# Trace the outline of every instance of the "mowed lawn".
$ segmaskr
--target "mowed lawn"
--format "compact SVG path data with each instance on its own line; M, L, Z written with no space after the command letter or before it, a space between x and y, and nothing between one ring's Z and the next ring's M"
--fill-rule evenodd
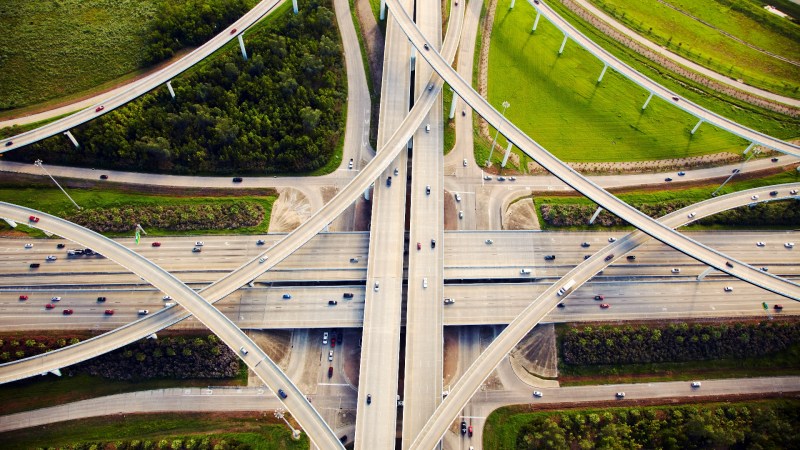
M18 108L90 89L136 70L142 65L144 35L149 21L155 11L158 0L73 0L39 1L0 0L0 26L5 31L0 37L0 110Z
M736 2L736 8L732 8L729 0L668 0L672 8L658 0L589 0L596 6L648 39L699 64L732 78L741 79L746 83L787 96L800 98L800 67L759 51L722 33L723 32L761 49L794 61L800 61L800 26L763 9L760 1L742 0ZM675 7L693 16L696 20L676 10Z
M604 64L573 42L568 41L563 54L557 55L564 36L551 24L542 18L535 33L530 32L535 16L534 10L524 2L509 10L510 0L500 0L496 12L489 56L489 100L499 110L503 101L511 103L505 115L523 131L561 159L578 162L625 161L679 158L727 151L740 153L747 145L747 141L704 123L693 137L690 132L698 120L666 101L653 97L645 111L641 109L649 93L609 69L601 83L596 83Z

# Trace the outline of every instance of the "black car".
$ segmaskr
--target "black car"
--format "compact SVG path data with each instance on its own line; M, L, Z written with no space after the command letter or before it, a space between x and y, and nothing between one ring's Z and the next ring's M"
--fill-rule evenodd
M628 257L627 255L627 260L632 261L636 260L636 256L634 255L629 255Z
M31 268L38 268L40 267L40 263L30 263L29 266Z
M336 300L329 300L328 303L328 305L334 306L338 304L338 301Z
M587 242L583 242L581 245L581 247L586 248L590 247L591 244Z
M6 147L13 145L13 142L11 141L7 141L5 144Z
M465 421L462 421L461 424L461 434L463 435L467 433L467 425Z
M772 191L768 194L771 196L776 196L778 195L778 191Z
M777 162L780 160L776 157L774 157L770 160L773 162Z
M232 180L233 182L238 183L242 182L244 180L240 177L234 177Z
M732 172L733 173L735 174L740 172L740 169L733 169Z
M435 239L431 239L431 248L435 248L436 244L436 243Z
M613 259L614 258L614 254L611 254L605 257L605 261L607 262Z
M391 186L392 182L392 178L393 177L389 176L386 181L386 185L387 187Z
M545 255L544 258L545 260L550 261L557 259L555 255Z
M366 401L368 405L371 404L371 394L368 394L367 397Z
M100 174L100 179L103 180L107 180L109 178L108 175L104 174L102 174L101 176Z
M344 298L353 298L354 296L354 294L350 292L345 292L343 295Z
M566 305L562 302L561 302L559 303L558 303L557 307L560 308L565 308Z
M734 267L732 263L730 262L726 262L726 266L730 268L733 268Z
M202 249L198 247L194 247L192 250L192 252L198 253L202 251Z
M57 243L57 248L60 249L61 249L65 248L65 244L63 243L59 243L58 245Z
M427 50L429 50L429 47L427 43L424 44L424 49Z
M665 178L665 182L670 182L674 180L670 177L666 177L668 178Z
M585 260L589 259L592 255L584 255L584 260Z
M104 296L99 296L101 297L97 297L97 302L104 302L108 299Z

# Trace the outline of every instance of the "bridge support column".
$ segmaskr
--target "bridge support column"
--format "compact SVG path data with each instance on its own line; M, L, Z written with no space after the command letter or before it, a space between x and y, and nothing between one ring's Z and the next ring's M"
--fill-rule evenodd
M515 0L512 0L510 5L509 10L514 8L515 4Z
M607 64L606 64L601 72L601 73L597 81L597 83L600 83L602 80L605 74L608 67Z
M745 150L744 149L743 155L745 155L749 153L749 152L756 144L755 142L751 142Z
M167 82L166 85L170 94L173 100L176 96L173 88L171 84L171 80Z
M558 55L560 55L564 52L563 51L568 39L568 37L565 33L561 46L559 50Z
M588 225L592 225L593 223L602 211L603 209L602 207L598 207L597 209L590 219L588 223L590 224Z
M42 373L41 375L44 376L51 374L61 377L62 375L60 371L60 369L54 369L54 370L47 372Z
M6 223L13 228L16 228L17 224L15 221L8 219L4 219Z
M364 191L364 199L367 201L371 200L370 199L370 194L371 186Z
M385 0L381 0L380 9L379 19L384 21L385 17L386 5Z
M513 146L514 145L510 142L509 142L503 159L501 165L501 167L505 168L508 159L510 155L511 150Z
M642 107L642 110L645 110L648 105L654 94L651 92L647 99Z
M692 128L691 134L694 135L696 131L697 131L700 126L704 121L703 119L700 119L693 129Z
M714 270L716 270L712 267L709 267L697 276L697 281L701 281L709 274Z
M294 14L298 14L298 4L297 0L292 0L293 8L293 10Z
M537 12L534 24L532 30L532 31L536 31L536 29L537 29L540 17L540 14L537 9Z
M64 136L65 134L70 140L76 148L79 148L79 144L69 130L64 132Z
M249 59L248 58L243 40L242 34L237 35L242 55L244 59L245 60Z
M157 339L157 334L155 333L154 333L150 334L150 335L145 338L147 339Z
M411 68L411 72L415 72L416 60L416 49L417 48L412 45L411 46L411 62L410 66Z
M452 119L456 116L455 115L456 106L458 102L458 97L455 93L451 87L452 96L452 100L449 115L449 119L453 120Z

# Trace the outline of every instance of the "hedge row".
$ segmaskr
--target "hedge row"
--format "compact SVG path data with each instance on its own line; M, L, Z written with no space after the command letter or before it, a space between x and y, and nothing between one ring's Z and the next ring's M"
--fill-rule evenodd
M623 364L640 363L673 362L754 357L785 350L800 338L800 321L788 322L775 322L720 324L689 324L683 323L660 326L631 326L573 327L561 334L561 356L565 364L573 365Z
M195 230L230 229L257 226L264 220L266 212L261 204L249 201L232 200L219 203L180 205L84 209L66 217L66 219L98 232L120 232L131 231L137 222L145 228L153 228L176 231Z
M0 336L0 363L8 362L33 356L80 342L80 338L73 336L67 336L57 337L47 336L29 335L24 337L14 336Z
M99 441L93 441L63 445L58 446L58 450L249 450L253 447L230 436L223 438L213 436L183 437L164 439L157 441L135 439L131 440ZM56 450L55 446L36 450Z

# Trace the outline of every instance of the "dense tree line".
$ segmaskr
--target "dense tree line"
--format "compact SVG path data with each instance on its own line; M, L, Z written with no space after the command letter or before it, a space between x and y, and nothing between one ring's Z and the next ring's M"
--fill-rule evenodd
M138 380L163 377L183 379L192 378L232 378L239 374L239 357L213 334L206 337L195 336L161 337L157 339L144 339L121 348L69 367L64 370L67 375L84 373L114 380Z
M786 200L766 203L758 203L752 206L746 206L724 211L696 221L699 224L705 225L776 226L796 226L800 224L800 203L794 200ZM551 204L545 203L539 205L543 220L549 226L554 227L577 226L585 226L598 206L594 204ZM636 208L652 218L657 218L695 203L690 201L673 200L654 204L631 204ZM629 223L604 209L595 220L595 226L625 226Z
M103 449L124 450L248 450L253 447L248 444L242 442L231 436L220 437L212 435L205 436L165 438L157 441L136 439L108 441L93 441L61 445L58 449L67 450L99 450Z
M178 50L186 47L199 46L237 20L249 10L248 2L244 0L164 0L158 5L158 9L150 24L146 38L145 59L147 64L153 64L172 57Z
M640 449L644 448L673 449L779 449L800 448L800 435L796 432L800 427L800 401L766 402L753 404L737 403L639 408L615 408L607 410L575 410L533 415L519 430L516 436L516 449Z
M81 339L73 335L57 337L50 336L28 335L24 337L13 335L11 336L0 336L0 363L22 359L28 357L33 356L80 342Z
M21 151L7 153L7 158L28 161L40 158L50 163L130 170L191 174L306 172L325 166L335 152L343 129L343 108L346 101L346 85L342 50L334 14L329 8L330 0L307 0L296 16L290 12L275 17L269 27L247 35L247 45L250 58L245 62L235 47L222 52L184 77L173 82L177 97L173 101L165 89L160 89L72 131L82 145L77 150L61 135L32 145Z
M561 337L561 357L564 363L570 365L624 364L641 363L672 362L755 357L785 350L800 339L800 321L783 321L779 322L702 324L673 323L668 325L612 326L590 327L570 327Z
M83 209L64 218L98 232L120 232L131 231L134 224L138 223L145 228L154 228L173 231L230 229L257 226L264 220L266 212L262 205L251 201L231 200L218 203L182 205L148 206Z

